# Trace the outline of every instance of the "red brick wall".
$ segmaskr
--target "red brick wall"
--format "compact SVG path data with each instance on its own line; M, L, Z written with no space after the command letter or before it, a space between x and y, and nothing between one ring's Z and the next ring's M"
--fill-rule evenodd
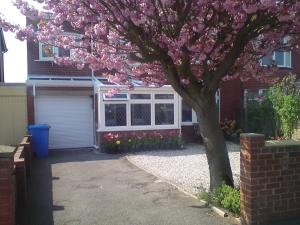
M14 163L13 159L13 155L3 158L2 157L0 152L0 224L3 225L15 225L15 183L13 173Z
M60 66L54 63L55 62L43 61L38 61L39 59L39 47L37 43L32 42L28 41L27 44L27 54L28 70L28 74L33 75L48 75L75 76L90 76L91 74L91 70L87 67L81 70L79 70L74 66Z
M300 219L300 145L281 145L265 146L264 136L257 134L241 134L241 163L240 167L241 171L240 185L241 197L241 213L243 221L249 225L260 225L271 224L282 220L285 225L284 221L292 219Z
M281 77L289 73L292 73L297 75L298 79L300 78L300 66L299 62L300 58L300 53L295 51L296 52L292 52L292 67L291 69L285 68L280 68L279 71L273 76ZM252 89L256 90L257 89L261 89L266 88L270 86L271 85L258 80L252 79L249 80L243 83L243 88L246 89Z
M144 130L126 131L115 131L109 132L111 131L103 132L97 132L97 142L99 146L101 142L101 140L105 134L111 133L114 134L118 134L126 136L141 136L148 135L152 134L156 132L162 134L166 134L166 135L171 133L175 134L174 133L179 135L180 134L180 130L178 129L168 129L164 130Z
M35 120L34 106L35 102L34 104L33 88L32 86L27 86L27 118L28 124L34 124Z
M220 92L220 119L222 122L225 118L230 119L238 119L242 105L243 97L242 82L238 79L237 79L225 82L221 85Z
M187 142L201 142L202 140L201 136L199 135L197 135L196 131L198 128L193 125L184 125L182 126L181 127L181 135L184 141Z

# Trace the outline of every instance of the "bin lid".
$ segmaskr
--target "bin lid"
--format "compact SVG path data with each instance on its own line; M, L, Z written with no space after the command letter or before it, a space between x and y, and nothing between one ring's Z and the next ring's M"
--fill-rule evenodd
M33 125L28 125L27 128L30 129L48 129L51 127L47 124L35 124Z

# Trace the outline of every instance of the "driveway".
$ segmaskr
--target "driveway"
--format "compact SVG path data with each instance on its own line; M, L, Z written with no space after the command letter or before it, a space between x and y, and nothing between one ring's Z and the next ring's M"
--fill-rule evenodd
M33 171L30 183L30 188L28 210L22 213L19 218L20 224L33 225L170 225L201 225L216 225L235 224L229 219L225 219L216 215L209 209L196 200L178 191L172 186L159 180L153 176L144 172L131 164L125 159L119 156L107 155L102 153L98 154L91 150L84 150L72 151L63 150L50 153L49 157L45 159L35 159L33 166Z

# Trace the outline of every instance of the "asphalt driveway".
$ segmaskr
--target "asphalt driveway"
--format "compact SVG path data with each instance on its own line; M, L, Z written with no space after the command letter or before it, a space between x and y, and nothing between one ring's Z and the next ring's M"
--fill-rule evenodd
M216 225L235 224L231 221L220 217L216 215L209 209L196 200L180 192L170 185L159 180L153 176L144 172L131 164L125 159L119 156L108 155L103 153L97 154L91 150L67 151L63 150L52 152L48 158L35 160L33 166L33 171L30 183L30 189L28 205L28 210L21 215L18 224L29 225L170 225L201 225Z

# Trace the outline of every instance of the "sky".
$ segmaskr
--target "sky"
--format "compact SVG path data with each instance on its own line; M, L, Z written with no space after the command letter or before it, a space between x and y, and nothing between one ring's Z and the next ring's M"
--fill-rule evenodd
M27 77L27 72L26 41L21 42L15 38L15 35L9 32L4 33L6 43L8 50L4 55L4 70L5 82L10 82L18 83L25 82ZM11 22L25 26L26 20L24 16L20 14L19 10L15 7L13 5L11 0L0 0L0 13L3 14L6 19Z

